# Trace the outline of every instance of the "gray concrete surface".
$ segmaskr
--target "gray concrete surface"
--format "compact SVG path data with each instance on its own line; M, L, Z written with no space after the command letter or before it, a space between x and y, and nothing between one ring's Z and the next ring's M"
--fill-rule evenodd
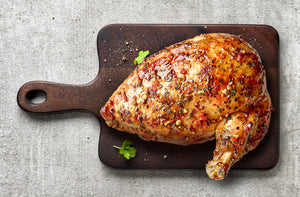
M299 0L237 1L224 0L204 1L158 1L131 1L61 0L46 1L36 0L0 0L0 75L1 79L0 150L0 196L164 196L300 196L300 177L300 101L300 54ZM113 23L146 23L221 24L270 24L278 30L280 37L281 130L280 161L274 169L267 171L244 170L234 171L224 181L216 182L209 180L204 171L174 170L144 170L136 171L111 169L100 163L97 153L98 138L100 127L97 119L88 113L76 112L52 115L29 115L17 106L16 95L20 86L26 82L38 79L71 84L82 84L90 81L97 75L98 63L95 41L98 30L104 26Z

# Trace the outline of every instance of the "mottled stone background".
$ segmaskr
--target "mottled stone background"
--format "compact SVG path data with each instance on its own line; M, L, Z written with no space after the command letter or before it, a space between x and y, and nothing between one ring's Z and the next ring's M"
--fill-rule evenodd
M300 190L300 101L300 54L299 0L262 1L258 0L248 1L243 0L185 1L181 0L155 1L136 1L58 0L49 1L35 0L0 0L0 75L1 79L0 150L0 196L164 196L300 196ZM98 139L100 127L98 121L93 115L82 112L74 112L51 115L30 115L19 108L16 101L17 92L20 86L26 82L38 79L71 84L81 84L89 82L97 75L98 63L96 47L96 37L99 30L104 26L112 23L171 23L194 24L267 24L276 28L280 36L280 56L281 126L280 161L274 169L267 171L248 170L232 171L229 177L219 182L211 181L203 171L177 170L121 170L108 168L100 162L97 153Z

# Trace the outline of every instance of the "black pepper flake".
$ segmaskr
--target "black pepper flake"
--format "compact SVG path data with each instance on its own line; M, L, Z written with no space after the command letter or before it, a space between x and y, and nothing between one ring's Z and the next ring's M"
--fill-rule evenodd
M267 126L265 125L263 125L263 130L266 131L267 130Z
M219 107L218 112L220 112L224 111L224 108L220 108Z
M165 92L164 95L165 97L169 97L170 93L169 92Z

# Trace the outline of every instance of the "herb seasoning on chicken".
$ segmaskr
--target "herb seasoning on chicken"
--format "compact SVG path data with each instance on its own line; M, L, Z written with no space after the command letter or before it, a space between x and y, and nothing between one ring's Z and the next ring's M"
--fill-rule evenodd
M217 139L213 158L206 166L207 173L211 179L219 180L224 178L233 164L242 158L242 156L256 147L265 135L268 129L271 116L272 106L270 97L267 90L265 72L258 53L248 43L236 36L220 33L213 33L198 36L173 45L164 49L144 60L120 86L114 93L100 111L107 124L115 129L139 135L142 139L184 145L189 145Z

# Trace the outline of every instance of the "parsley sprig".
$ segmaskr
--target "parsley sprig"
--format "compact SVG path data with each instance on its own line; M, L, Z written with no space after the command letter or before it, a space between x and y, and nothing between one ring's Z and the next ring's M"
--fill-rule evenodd
M149 50L145 51L139 51L139 53L138 57L135 58L134 63L136 65L140 64L143 60L144 58L150 54Z
M122 145L122 147L120 147L113 145L114 148L119 149L119 153L122 155L128 160L135 157L136 155L136 150L135 148L131 146L132 142L128 140L125 140Z

